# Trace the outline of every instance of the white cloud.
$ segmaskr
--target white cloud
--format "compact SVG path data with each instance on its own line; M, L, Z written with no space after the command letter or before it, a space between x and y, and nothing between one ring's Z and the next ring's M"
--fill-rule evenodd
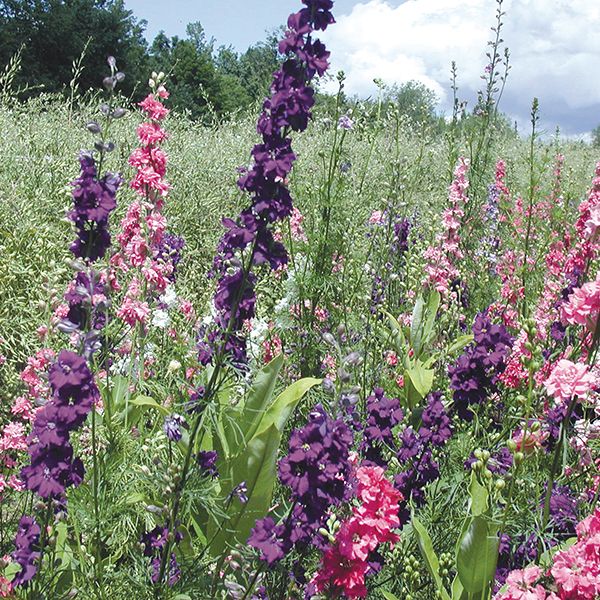
M449 106L450 63L455 59L458 69L460 96L469 99L472 106L475 93L481 84L480 75L486 63L487 41L492 33L489 28L495 24L496 1L490 0L407 0L397 7L383 0L370 0L355 5L350 14L337 15L337 23L326 31L325 40L332 53L332 71L343 69L347 75L346 90L365 97L375 92L374 77L391 84L417 79L438 93L443 109ZM532 98L536 96L540 99L543 121L549 128L558 124L568 133L577 133L589 130L600 122L600 78L597 71L600 58L600 5L592 0L505 0L503 8L506 13L502 35L510 50L512 67L502 108L521 123L527 121Z

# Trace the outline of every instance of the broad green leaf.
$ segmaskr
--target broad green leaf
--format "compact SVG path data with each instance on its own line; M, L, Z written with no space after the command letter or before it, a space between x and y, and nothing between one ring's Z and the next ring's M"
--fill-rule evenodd
M400 600L397 596L388 591L383 590L382 589L380 593L381 593L385 599L386 600Z
M127 504L135 504L146 501L146 496L142 493L136 492L138 493L133 493L128 496L125 500L126 505Z
M466 596L463 586L457 574L453 580L451 591L452 593L452 600L464 600Z
M426 564L429 573L435 583L437 588L440 593L443 600L451 600L443 585L441 577L439 573L440 569L439 565L439 561L433 547L432 541L426 529L415 516L411 521L413 529L415 532L420 550Z
M386 311L383 311L387 317L389 321L392 335L394 339L396 346L397 351L401 352L403 347L407 345L405 335L402 327L396 318L390 313Z
M420 356L423 350L431 338L440 301L440 294L435 289L429 292L427 303L426 305L422 295L418 297L412 313L410 335L411 345L417 357Z
M415 365L405 371L415 389L421 398L423 398L430 392L433 385L434 375L434 369L425 369L419 361Z
M184 525L180 525L177 529L180 534L181 532L182 538L177 545L178 548L185 557L189 558L193 558L195 553L192 542L191 536L188 530Z
M473 334L464 335L460 336L456 339L454 341L447 349L447 354L453 354L461 350L467 346L467 345L473 341Z
M421 339L422 349L428 344L432 337L436 318L441 299L440 294L436 289L429 292L428 301Z
M283 363L283 354L280 354L259 371L255 377L245 403L239 424L242 430L245 442L248 443L257 431L274 391L278 375Z
M475 516L470 520L469 524L459 542L456 560L457 572L465 591L471 594L479 594L487 589L495 573L499 541L495 531L489 527L487 520L482 516Z
M134 398L130 399L129 403L134 406L144 407L148 408L152 408L160 412L164 416L168 416L170 413L169 409L159 404L152 398L148 396L139 395Z
M469 489L471 500L471 514L475 517L482 515L488 510L488 490L478 482L475 471L472 471Z
M420 351L420 334L423 322L425 306L423 295L419 295L415 303L411 317L410 336L410 340L411 346L417 355L419 354L418 347Z
M282 434L289 418L304 395L313 387L321 383L322 379L310 378L303 378L293 383L280 393L265 413L256 431L257 436L273 424Z
M233 498L229 512L231 516L224 524L221 530L217 532L219 525L213 519L209 524L208 540L215 536L209 552L214 556L219 556L228 546L238 543L245 543L256 520L265 516L271 504L273 489L276 478L276 464L281 435L276 426L272 424L269 428L253 438L244 452L234 462L231 469L232 475L230 482L222 482L222 493L224 500L232 490L242 482L246 482L248 502L241 504L237 498Z

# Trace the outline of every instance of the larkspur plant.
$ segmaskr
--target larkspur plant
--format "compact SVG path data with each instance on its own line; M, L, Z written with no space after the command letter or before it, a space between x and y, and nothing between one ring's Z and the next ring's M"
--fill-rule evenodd
M497 108L503 12L501 1L485 67L486 88L471 115L457 97L453 122L417 126L390 101L382 81L378 102L348 101L340 72L337 97L322 102L314 87L328 69L329 53L317 36L334 23L332 0L301 0L278 46L281 60L253 131L246 115L206 128L177 113L172 99L184 89L162 73L151 73L148 95L135 104L117 96L123 76L111 56L97 122L88 116L98 108L81 99L80 113L93 149L79 152L62 120L60 157L39 142L31 125L35 102L7 104L0 113L4 136L37 170L3 152L7 169L0 174L0 196L15 197L16 217L1 204L0 266L9 265L0 304L0 598L265 599L382 598L389 600L595 600L600 597L600 368L598 362L600 299L600 167L583 146L538 136L539 103L533 102L531 137L524 143L503 124ZM241 142L251 147L250 164L237 169L238 201L226 204ZM35 118L64 118L63 106L46 98ZM24 247L6 232L26 226L45 229L46 236L23 232ZM34 260L41 265L24 288L19 278ZM68 190L66 220L51 219ZM235 205L243 207L236 218L220 218Z

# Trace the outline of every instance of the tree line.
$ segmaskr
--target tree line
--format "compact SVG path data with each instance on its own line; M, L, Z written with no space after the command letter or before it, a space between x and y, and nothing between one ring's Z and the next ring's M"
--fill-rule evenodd
M230 46L216 47L214 39L209 38L200 23L189 23L185 37L169 37L161 31L150 44L144 37L146 21L139 19L125 7L123 0L0 0L0 64L6 65L18 51L21 66L13 84L26 97L43 92L59 92L68 87L76 72L80 91L97 90L106 69L106 56L114 55L121 70L127 74L120 90L135 101L146 92L145 82L152 71L168 73L173 108L187 111L196 119L210 113L220 115L250 106L266 94L273 71L278 67L277 36L272 35L248 48L247 52L239 53Z

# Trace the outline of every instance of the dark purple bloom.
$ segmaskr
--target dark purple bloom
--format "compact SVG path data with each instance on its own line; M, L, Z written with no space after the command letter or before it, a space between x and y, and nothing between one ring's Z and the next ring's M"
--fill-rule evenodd
M550 519L549 524L555 534L574 534L576 525L578 521L577 499L573 492L566 486L555 486L552 491L550 498Z
M226 230L219 244L213 267L213 276L219 277L214 301L217 312L216 324L225 334L214 336L213 341L222 353L223 350L232 356L234 364L241 366L246 360L245 339L240 335L244 320L254 317L255 290L255 277L252 272L253 267L268 264L273 271L287 264L287 254L282 244L273 238L272 225L290 216L293 209L291 196L287 188L289 174L296 159L288 135L290 131L304 131L308 125L315 99L310 83L314 75L323 75L328 66L329 53L321 42L310 37L314 30L322 30L335 21L330 11L334 3L330 0L303 0L305 7L288 18L288 29L278 48L286 57L280 69L274 73L270 97L265 100L257 125L257 131L263 139L251 149L253 164L248 168L240 169L239 188L251 195L251 205L242 211L237 219L227 219L223 221ZM203 346L200 361L206 365L215 354Z
M80 393L81 388L90 384L93 378L85 360L81 357L73 352L66 350L61 350L56 361L49 370L49 381L55 394L62 398L68 398Z
M364 440L362 446L367 460L381 466L387 466L383 456L383 451L387 448L393 450L395 445L392 429L402 421L403 413L400 407L399 399L385 397L383 388L376 388L366 401L367 415L367 420L364 432Z
M163 430L165 434L170 441L177 441L181 440L182 436L182 427L187 429L187 424L184 418L178 414L174 413L165 417L163 425Z
M419 430L419 434L420 438L423 443L429 443L435 446L442 446L448 441L452 434L450 426L451 422L441 401L441 392L430 393L428 405L424 410L421 417L422 425Z
M159 580L161 563L161 555L163 550L167 544L169 534L169 530L167 526L158 525L153 529L143 534L141 538L141 542L144 547L144 556L151 557L151 581L156 584ZM167 582L169 586L173 586L180 578L180 570L176 560L175 554L171 553L167 570ZM176 529L173 542L176 544L183 539L183 535Z
M170 281L175 281L177 268L182 259L182 251L185 245L185 241L182 237L169 233L165 233L160 242L155 258L159 262L167 263L171 265L172 269L168 277Z
M321 407L317 407L311 414L310 420L306 426L292 433L289 444L289 454L279 462L279 474L281 482L292 490L293 495L305 506L325 509L330 506L338 504L349 497L350 492L347 483L351 468L348 460L348 456L353 437L351 432L343 421L330 419Z
M284 526L275 524L274 520L270 517L266 517L257 521L248 540L248 544L259 551L261 559L266 562L270 566L282 559L289 548L286 548L286 544L281 538L284 531Z
M43 498L61 498L67 487L79 485L83 481L84 469L81 459L73 457L73 449L69 441L70 432L81 426L92 409L99 393L85 360L72 352L63 349L49 371L49 379L53 395L52 399L41 409L37 412L29 440L28 452L30 456L30 464L22 468L21 475L27 489L34 491Z
M216 451L200 451L198 454L197 459L202 475L209 476L214 478L218 476L218 472L216 467L216 463L218 456Z
M496 391L497 378L504 370L506 366L505 360L514 340L509 334L504 326L493 324L485 313L479 313L475 319L472 329L474 337L474 341L448 370L451 381L450 386L454 391L453 397L454 407L461 419L470 420L474 417L470 406L482 404L489 395Z
M36 563L39 559L41 554L37 548L41 531L39 526L33 517L24 516L20 519L15 540L15 550L12 555L12 558L22 569L17 573L12 582L14 586L24 586L34 577L37 571L37 567Z
M110 214L116 207L116 192L122 180L120 176L109 173L98 180L94 158L90 153L82 152L80 156L81 173L79 178L73 182L74 189L72 193L73 203L73 208L69 214L76 227L78 238L71 246L71 251L78 257L94 261L104 256L111 239L108 230L108 218Z
M269 517L258 522L249 543L259 550L264 559L273 562L277 561L293 547L304 548L311 544L321 547L326 546L317 534L331 508L351 498L352 490L348 483L352 467L348 459L353 439L351 431L341 419L332 420L319 405L311 412L308 423L304 427L293 432L289 442L289 454L279 462L280 481L290 489L293 502L293 509L283 525L278 525Z
M407 251L409 247L408 243L408 239L411 227L410 219L404 218L396 221L394 224L394 236L392 246L392 251L397 254L402 254Z

